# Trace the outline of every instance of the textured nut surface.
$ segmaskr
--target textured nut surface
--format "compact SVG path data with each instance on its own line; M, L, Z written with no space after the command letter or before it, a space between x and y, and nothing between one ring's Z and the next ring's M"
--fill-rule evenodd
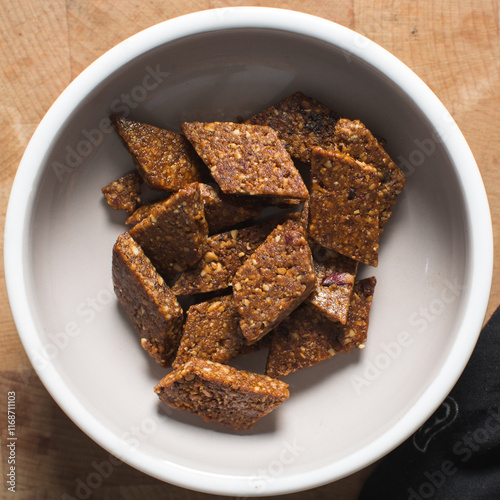
M338 321L344 325L347 320L347 315L352 295L353 288L358 266L357 262L349 258L314 244L312 249L314 266L316 275L316 283L314 291L307 297L306 302L310 305L314 307L328 319L332 321Z
M158 363L163 366L168 366L178 346L182 331L183 312L174 295L139 246L127 232L118 237L113 249L112 274L114 289L120 303L127 313L141 338L141 344Z
M327 151L320 148L314 148L311 165L311 173L312 181L310 202L309 235L318 244L358 261L374 266L378 264L379 217L377 185L379 181L376 169L356 160L349 156L336 150Z
M280 381L267 376L233 368L222 364L201 359L193 358L163 378L155 388L155 392L164 403L171 407L200 415L206 421L212 421L236 430L251 429L256 422L284 402L289 396L288 385Z
M176 191L191 183L203 180L205 167L187 139L180 134L114 115L111 119L117 131L123 140L127 148L135 160L137 169L146 182L151 188L166 191Z
M266 368L266 374L276 378L280 378L298 370L311 366L331 357L343 349L336 337L335 325L315 309L307 304L302 304L269 334L271 338Z
M162 201L154 203L145 203L137 207L129 216L126 220L125 223L130 226L133 226L137 224L148 217L149 215L154 209L157 205L158 206Z
M342 346L342 350L347 352L354 347L363 348L366 341L369 323L369 315L373 298L376 282L375 277L371 277L360 280L355 283L347 320L346 324L338 327L337 339Z
M188 309L182 337L173 367L180 366L193 357L207 359L214 362L225 363L240 354L247 345L239 327L239 317L234 304L232 296L218 297L208 301L193 305Z
M388 221L397 198L404 186L406 181L403 172L391 158L379 142L365 125L358 120L350 120L343 118L337 122L335 130L335 143L341 151L348 154L357 160L371 165L377 169L380 182L377 189L379 197L379 211L380 213L379 224L381 231Z
M205 248L206 254L196 265L182 273L172 287L172 291L177 295L188 295L209 292L226 288L232 284L233 276L249 255L253 253L259 245L263 243L271 231L280 223L295 216L291 215L279 217L238 230L233 230L208 237Z
M107 204L112 208L116 210L124 210L130 213L134 212L140 202L141 189L142 179L137 172L131 172L102 188L102 192L105 197Z
M146 254L165 279L170 279L179 272L194 264L202 257L208 233L208 229L204 215L203 203L197 183L193 183L155 206L146 218L134 226L130 231L131 236L140 244Z
M209 168L215 180L224 193L307 199L308 191L290 156L272 128L228 122L190 122L181 124L182 130Z
M241 317L240 326L248 344L252 344L261 338L295 309L307 296L312 290L316 281L310 248L304 234L304 229L301 222L290 220L276 228L236 272L233 281L233 293L237 309Z
M311 162L312 147L319 146L328 149L334 147L335 126L340 116L320 102L301 93L297 92L249 119L247 123L269 126L275 130L291 156L307 163Z

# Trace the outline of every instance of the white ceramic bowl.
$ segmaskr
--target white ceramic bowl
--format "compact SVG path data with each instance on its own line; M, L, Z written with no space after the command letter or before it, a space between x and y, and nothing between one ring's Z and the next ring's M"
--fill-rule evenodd
M415 431L447 395L464 368L477 340L488 300L492 271L492 230L486 196L475 161L461 133L441 103L413 72L382 48L346 28L318 18L294 12L261 8L229 8L196 13L159 24L122 42L91 65L66 90L48 112L30 142L17 173L8 210L5 238L5 264L9 297L21 339L37 373L55 400L78 426L112 454L148 474L174 484L211 493L252 496L293 492L337 480L379 459ZM298 90L324 102L345 116L360 119L388 141L387 149L409 177L381 243L380 263L377 269L364 268L362 274L378 277L367 346L364 350L335 358L288 377L292 398L248 432L240 435L162 406L152 389L164 373L141 351L136 336L113 295L110 270L112 244L124 229L122 216L106 208L99 188L131 169L134 164L106 119L111 112L127 113L136 119L176 130L184 120L230 120L251 115ZM244 367L262 371L263 359L257 355L244 360Z

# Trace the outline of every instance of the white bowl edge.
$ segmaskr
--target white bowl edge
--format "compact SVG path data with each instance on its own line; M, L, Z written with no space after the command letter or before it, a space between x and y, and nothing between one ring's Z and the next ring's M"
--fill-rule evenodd
M418 402L392 430L362 450L331 466L286 479L286 484L278 478L266 488L265 495L299 491L339 479L374 462L408 437L424 422L447 395L460 375L475 345L485 314L490 290L493 264L493 243L490 214L482 181L471 152L463 136L437 97L410 69L382 48L358 34L341 26L337 32L331 30L331 22L311 15L280 9L253 7L231 7L194 13L160 23L124 41L103 55L74 80L51 107L35 132L23 157L11 191L5 227L5 270L7 289L15 322L27 353L37 351L37 332L29 312L22 258L26 234L24 222L29 216L31 193L36 188L41 172L37 167L45 161L42 155L48 137L55 136L60 126L60 116L69 116L75 107L85 96L88 89L131 59L160 44L195 33L242 27L267 28L294 32L335 44L374 66L382 59L384 71L423 111L431 123L446 134L448 151L459 172L465 201L474 199L474 206L467 202L468 228L471 242L468 275L469 285L466 311L453 349L435 381ZM141 470L177 485L210 493L252 496L262 494L251 486L245 478L200 473L171 464L170 475L158 475L154 461L138 451L133 461L128 458L127 462ZM101 445L119 458L124 458L125 454L122 443L107 431L105 427L89 413L68 389L54 368L50 366L38 374L48 391L71 419ZM30 358L36 368L36 359Z

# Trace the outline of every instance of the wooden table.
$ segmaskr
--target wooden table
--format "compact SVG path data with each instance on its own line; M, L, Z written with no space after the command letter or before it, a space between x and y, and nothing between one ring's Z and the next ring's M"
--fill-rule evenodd
M279 2L262 0L254 5L288 8L314 14L347 26L367 36L397 56L418 74L433 90L455 118L468 141L480 168L490 200L495 236L500 232L500 174L498 166L500 155L500 50L498 1L458 0L410 0L373 2L366 0L327 1L285 0ZM247 1L198 0L190 2L104 0L92 2L81 0L1 0L0 131L2 166L0 173L0 215L3 225L9 193L21 156L33 132L46 111L62 91L83 69L104 52L125 38L160 21L198 10L225 6L248 5ZM17 391L17 432L20 437L17 456L17 499L88 498L88 491L76 488L93 470L91 463L109 459L109 455L77 428L52 400L40 382L22 348L9 309L3 279L0 285L1 358L0 376L2 419L6 416L7 391ZM120 465L92 491L94 499L151 499L168 498L197 500L217 498L164 484L125 465ZM354 499L374 465L347 478L309 492L287 496L288 499ZM500 301L500 269L497 258L488 313L488 318ZM2 478L6 473L5 425L2 420ZM7 498L6 481L2 479L2 498Z

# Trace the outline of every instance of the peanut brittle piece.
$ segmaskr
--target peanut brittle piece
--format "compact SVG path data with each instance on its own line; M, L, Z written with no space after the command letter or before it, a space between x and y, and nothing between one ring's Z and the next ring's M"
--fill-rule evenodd
M335 126L339 118L338 114L334 112L327 106L312 98L307 96L300 92L296 92L275 105L249 119L247 123L258 125L264 125L269 126L275 130L291 156L309 164L311 160L312 148L318 146L329 149L334 147Z
M172 278L179 272L195 264L202 256L208 233L208 229L204 214L204 207L198 184L193 183L155 206L146 218L129 230L130 234L141 246L153 264L164 278L168 280Z
M376 280L372 277L356 281L346 324L330 321L316 309L305 303L300 306L288 317L270 334L271 338L266 369L266 375L277 378L285 376L300 369L308 367L330 358L341 352L348 352L355 347L362 349L366 341L369 322L369 316Z
M290 156L274 130L269 127L228 122L214 122L210 123L196 122L186 122L181 125L182 130L210 170L215 180L223 192L229 194L241 194L304 199L308 199L308 191Z
M379 211L380 213L379 224L381 231L387 222L390 216L397 197L403 188L406 182L405 177L402 171L399 167L391 158L379 142L360 120L350 120L343 118L337 122L335 130L335 143L340 150L358 160L371 165L377 169L380 183L378 190L379 196Z
M102 192L108 205L115 210L124 210L132 214L136 209L140 201L142 179L138 173L134 171L114 181L102 188Z
M358 265L356 261L335 252L316 245L312 250L313 256L314 267L316 275L316 286L314 291L307 297L306 302L315 308L327 318L332 321L338 321L344 325L346 322Z
M302 223L290 219L272 231L266 239L236 272L233 281L233 293L236 307L241 317L240 326L249 346L258 341L296 308L312 290L316 281L310 248L305 237Z
M274 378L280 378L298 370L308 367L330 358L343 349L335 334L335 325L311 306L303 303L295 311L282 322L269 334L271 338L265 374Z
M181 336L182 330L183 312L176 298L140 247L127 232L118 237L113 249L112 274L114 289L120 303L127 313L141 338L141 346L162 366L168 366L176 352Z
M201 193L204 203L205 211L205 215L208 225L210 234L216 234L240 223L259 216L262 210L259 202L243 196L227 195L223 193L218 193L212 186L205 184L200 184Z
M327 151L320 148L314 148L312 157L311 168L312 181L310 203L309 236L317 243L353 259L376 267L378 263L379 235L378 185L379 181L376 169L356 160L349 156L336 150Z
M342 347L342 351L349 352L353 347L363 348L367 338L367 334L369 323L369 315L373 298L376 282L376 277L371 277L360 280L355 283L347 320L345 325L337 324L337 339Z
M233 368L229 366L207 360L193 358L163 378L154 389L161 401L173 408L190 412L199 415L206 421L212 421L238 431L251 429L256 422L289 398L288 384L267 376Z
M165 191L177 191L191 183L202 181L205 167L187 139L180 134L143 123L124 118L113 114L111 120L135 161L137 169L150 188Z
M207 359L214 362L225 363L240 354L247 345L239 326L239 317L231 294L213 299L208 301L193 305L188 309L182 337L173 367L180 366L193 357Z
M203 257L194 267L183 272L173 286L172 291L177 295L189 295L214 291L226 288L231 286L234 274L243 263L265 240L269 234L277 225L293 215L280 217L241 229L236 229L211 236L207 240Z

